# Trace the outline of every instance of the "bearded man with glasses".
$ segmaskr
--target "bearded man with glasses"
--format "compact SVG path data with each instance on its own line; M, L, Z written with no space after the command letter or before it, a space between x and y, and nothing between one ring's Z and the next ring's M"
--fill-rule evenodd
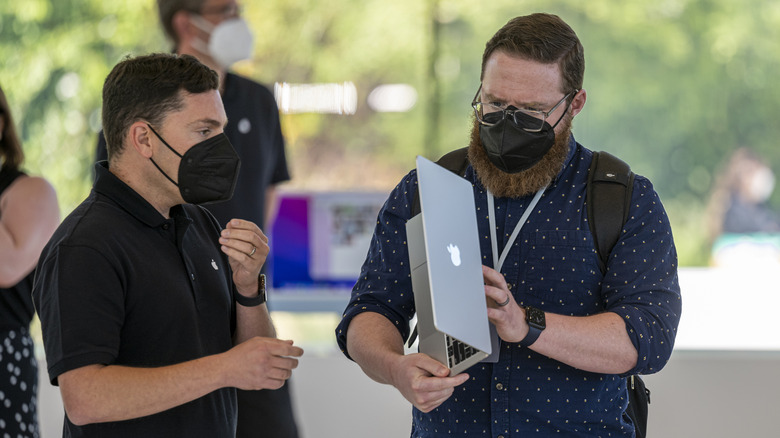
M668 218L650 181L638 174L634 179L628 219L602 273L589 226L586 204L586 185L593 152L576 142L571 132L573 118L583 110L587 95L583 88L584 50L574 31L558 17L544 13L513 18L488 41L482 60L481 84L472 102L474 119L464 177L473 183L489 318L501 340L497 362L483 362L454 377L446 366L422 353L404 355L403 347L415 309L407 255L405 224L412 216L417 179L415 170L402 179L379 214L376 231L360 276L336 333L340 348L374 380L392 385L414 405L411 436L418 438L450 435L503 437L516 436L635 436L635 426L627 413L629 375L659 372L670 358L681 311L676 252ZM531 211L526 221L518 222L526 211Z

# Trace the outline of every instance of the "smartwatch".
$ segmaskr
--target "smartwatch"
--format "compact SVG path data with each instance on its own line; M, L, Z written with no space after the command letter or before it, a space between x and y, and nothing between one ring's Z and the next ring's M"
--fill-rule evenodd
M537 308L529 306L524 306L525 314L525 319L529 327L529 331L525 338L519 342L521 346L529 347L537 340L541 333L546 327L545 312Z
M258 277L258 295L250 298L243 295L237 291L235 291L234 296L234 300L239 304L245 307L255 307L260 305L266 302L266 279L265 274L260 273Z

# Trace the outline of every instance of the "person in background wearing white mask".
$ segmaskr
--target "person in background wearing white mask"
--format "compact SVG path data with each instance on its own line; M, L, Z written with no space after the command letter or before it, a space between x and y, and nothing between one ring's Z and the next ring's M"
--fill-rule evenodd
M717 266L730 266L775 267L780 265L780 215L767 204L775 188L775 174L763 158L750 148L740 147L734 151L720 174L716 178L710 198L706 217L709 221L709 236L712 247L711 264Z
M192 55L218 73L220 94L229 122L225 129L225 133L241 159L242 165L232 200L206 205L223 227L232 218L239 217L253 222L265 229L264 224L271 224L276 185L290 179L277 107L272 92L263 85L228 71L233 63L251 58L253 47L253 36L246 21L240 17L241 7L235 0L158 0L157 5L161 23L166 34L173 44L175 53ZM239 391L238 398L239 413L237 437L297 438L298 433L291 402L288 384L278 390ZM105 141L101 133L98 144L97 161L106 159Z

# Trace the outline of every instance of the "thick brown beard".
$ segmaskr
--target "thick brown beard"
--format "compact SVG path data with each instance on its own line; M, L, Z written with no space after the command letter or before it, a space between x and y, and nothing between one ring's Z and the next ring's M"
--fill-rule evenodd
M560 172L568 155L568 148L571 129L571 117L565 117L560 122L560 131L556 133L554 144L538 163L527 170L512 174L501 171L490 161L480 139L478 121L474 117L468 153L468 157L481 183L496 197L518 198L529 195L548 185Z

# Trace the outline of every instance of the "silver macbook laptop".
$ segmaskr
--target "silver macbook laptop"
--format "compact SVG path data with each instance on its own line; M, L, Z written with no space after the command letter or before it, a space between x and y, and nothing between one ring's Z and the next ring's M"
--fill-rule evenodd
M483 282L474 197L472 183L423 157L417 157L418 190L420 199L421 213L410 219L406 225L412 283L417 314L417 335L419 339L419 351L432 357L450 368L452 375L457 374L491 355L492 347Z

